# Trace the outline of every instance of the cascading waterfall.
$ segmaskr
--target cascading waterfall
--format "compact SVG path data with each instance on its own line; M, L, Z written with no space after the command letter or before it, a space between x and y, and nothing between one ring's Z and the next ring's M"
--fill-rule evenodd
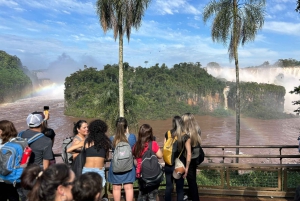
M295 101L300 99L299 95L288 93L298 86L300 85L299 77L300 79L300 66L297 67L258 67L240 68L239 73L240 77L240 81L249 82L265 83L270 84L280 85L285 87L286 91L285 98L284 111L287 113L292 113L298 106L292 105L292 101ZM223 78L229 81L235 82L235 68L220 68L208 67L206 69L208 73L215 77L219 78ZM224 88L224 97L226 100L225 92Z

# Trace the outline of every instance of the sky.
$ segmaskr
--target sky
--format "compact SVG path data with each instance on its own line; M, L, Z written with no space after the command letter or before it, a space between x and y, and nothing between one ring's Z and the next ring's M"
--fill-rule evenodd
M105 64L118 64L119 42L114 40L112 31L104 33L99 23L99 18L96 12L96 0L0 0L0 49L11 55L15 55L21 59L23 65L31 70L40 69L53 69L59 75L65 76L81 68L85 65L102 69ZM211 21L204 24L202 18L203 9L210 0L152 0L143 18L141 27L137 30L133 29L129 43L124 36L124 61L135 67L148 67L156 64L160 65L164 63L170 68L181 62L200 62L202 66L206 66L208 62L217 62L223 67L234 67L234 62L229 61L227 47L220 43L213 43L211 36ZM266 0L265 20L263 28L257 35L254 42L250 42L239 48L239 61L240 67L257 66L268 60L272 65L279 59L293 58L300 61L300 13L295 12L296 0Z

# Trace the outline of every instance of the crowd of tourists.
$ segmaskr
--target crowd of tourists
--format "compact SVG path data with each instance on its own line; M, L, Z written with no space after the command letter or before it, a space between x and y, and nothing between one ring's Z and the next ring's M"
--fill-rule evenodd
M29 129L18 133L12 121L0 120L0 186L1 192L0 201L54 201L58 200L65 201L94 201L107 200L104 190L105 185L108 181L112 186L112 193L114 201L120 201L122 197L122 188L125 193L125 200L134 201L134 182L138 180L139 192L137 200L142 201L156 201L158 196L158 189L164 178L166 182L165 201L171 201L174 193L173 189L175 183L177 201L189 200L199 201L199 197L196 177L197 167L203 160L199 162L201 152L195 150L201 146L201 130L193 115L189 113L173 117L171 129L165 133L164 146L162 151L155 139L152 127L148 124L141 125L137 135L130 133L127 120L122 116L116 120L114 136L107 136L108 126L103 120L97 119L90 122L80 120L74 124L72 141L66 150L72 160L72 164L56 163L52 149L55 137L54 129L48 128L49 112L34 112L28 115L26 121ZM8 171L9 157L14 157L8 146L24 138L28 144L21 156L20 162L15 169ZM188 185L188 191L184 193L184 182L186 178ZM31 153L25 160L26 150L29 146ZM105 165L108 160L110 163L109 170L105 172Z

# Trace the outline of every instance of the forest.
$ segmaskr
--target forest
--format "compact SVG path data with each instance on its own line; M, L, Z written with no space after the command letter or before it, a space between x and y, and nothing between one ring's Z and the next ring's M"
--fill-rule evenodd
M125 117L134 123L138 119L162 119L188 112L200 115L233 115L235 102L235 83L229 82L223 79L218 79L208 74L204 68L202 68L200 62L194 63L183 63L175 64L172 68L168 68L165 64L161 65L157 64L148 68L139 67L135 68L124 62L124 109ZM118 64L112 65L107 64L102 71L92 67L87 67L72 74L65 79L65 114L67 115L93 118L97 117L106 119L107 121L116 119L118 115ZM283 113L284 96L286 92L284 87L269 84L247 83L241 83L241 111L243 115L248 116L267 119L274 118L284 118L287 116ZM224 110L224 100L223 91L226 86L231 87L228 97L228 110Z
M32 91L32 83L31 79L23 72L29 72L29 70L23 67L21 60L16 56L12 56L8 54L4 51L0 51L0 103L9 102L11 102L23 97L27 94L30 94Z

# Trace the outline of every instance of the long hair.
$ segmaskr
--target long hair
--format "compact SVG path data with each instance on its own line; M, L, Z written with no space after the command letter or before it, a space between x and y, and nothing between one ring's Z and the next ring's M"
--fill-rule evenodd
M55 199L57 189L59 185L67 186L69 185L69 181L71 177L71 170L66 164L62 163L58 163L50 166L47 169L43 171L39 165L35 164L30 165L26 168L24 170L21 176L21 184L23 188L30 191L28 195L28 200L35 201L54 201Z
M2 141L2 145L3 144L7 142L12 138L16 137L18 133L14 125L11 121L6 120L2 120L1 122L0 120L0 128L2 131L1 137Z
M88 172L84 174L83 174L76 180L72 189L73 199L75 201L94 201L98 193L101 194L102 188L103 190L102 183L102 178L98 173L94 172Z
M178 147L179 150L183 150L182 149L184 145L182 143L182 137L180 137L184 134L183 127L183 121L181 117L179 116L174 116L172 122L172 127L171 132L172 138L173 138L177 137Z
M108 156L109 149L111 148L111 143L109 139L106 134L108 128L107 124L103 121L99 119L97 119L93 121L88 125L89 132L89 136L88 134L86 141L88 144L89 145L94 144L94 146L98 152L101 148L104 148L106 151L106 155Z
M80 129L83 123L88 123L84 120L81 120L77 121L75 124L74 122L73 132L74 136L78 134L78 130L76 129Z
M116 131L115 136L113 142L113 146L116 147L116 145L120 142L128 142L127 138L125 134L128 127L127 120L123 117L119 117L116 121Z
M190 113L187 113L183 115L182 118L184 126L184 132L188 134L189 134L191 141L191 146L193 147L197 145L197 143L201 144L201 131L200 127L196 121L194 117L195 116Z
M136 158L140 158L143 151L145 147L145 143L152 141L154 141L154 138L152 128L149 124L144 124L140 127L138 135L138 139L135 145L135 146L133 154L135 157Z

